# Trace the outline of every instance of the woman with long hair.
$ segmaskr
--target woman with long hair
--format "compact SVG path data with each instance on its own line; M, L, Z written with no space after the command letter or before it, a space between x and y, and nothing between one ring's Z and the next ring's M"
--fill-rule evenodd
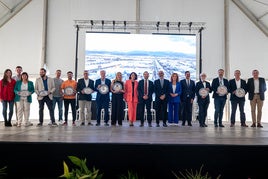
M124 90L124 84L122 80L122 74L121 72L117 72L116 74L116 78L112 81L111 87L112 97L112 103L111 125L114 126L116 125L116 121L118 121L118 125L121 126L122 126L123 114L124 110L124 106L123 95L125 91Z
M5 125L6 127L10 127L12 126L11 121L13 115L14 101L15 96L14 91L14 89L16 82L13 78L12 80L12 72L9 68L4 71L4 75L1 81L0 82L0 101L2 102L3 108L2 114L3 114ZM9 106L9 113L7 117L7 109Z
M15 100L18 110L18 120L17 127L20 127L22 123L23 119L23 115L24 117L24 122L23 122L25 127L30 126L33 124L29 122L30 109L30 105L32 101L32 96L31 96L34 92L34 87L33 82L28 80L28 74L25 72L24 71L21 75L21 80L17 81L14 89L15 95Z
M179 77L177 73L173 73L171 76L169 90L170 92L168 106L168 119L169 125L178 125L179 117L179 107L181 91L181 86L179 81Z
M132 72L129 77L129 81L128 79L125 83L125 91L124 98L127 104L128 108L129 125L132 126L134 126L134 122L136 121L136 115L138 100L138 89L137 74L134 72Z

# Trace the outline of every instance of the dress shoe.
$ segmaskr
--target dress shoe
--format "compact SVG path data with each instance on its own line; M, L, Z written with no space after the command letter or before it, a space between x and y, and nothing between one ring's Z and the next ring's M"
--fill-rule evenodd
M100 123L96 123L96 126L100 126Z
M149 122L148 127L152 127L152 124L150 123Z
M231 124L230 127L234 127L234 124Z
M166 125L164 122L163 127L167 127L167 123Z
M243 127L248 127L248 125L246 125L245 123L240 125Z
M226 127L224 125L220 124L219 127Z
M88 124L89 126L93 126L93 125L90 121Z
M160 127L160 125L158 124L156 124L156 127Z
M192 126L191 122L190 124L189 122L188 126Z
M256 127L256 124L254 123L250 126L252 127Z
M263 127L259 122L257 125L258 128L263 128Z
M129 126L132 127L135 125L132 123L130 123Z
M213 126L218 127L218 125L216 124Z
M204 123L203 126L205 127L209 127Z
M107 123L105 123L104 126L109 126L109 124Z
M142 127L144 126L144 125L143 123L138 126Z
M83 122L82 121L81 126L84 126L86 124Z
M206 127L202 124L200 124L200 127Z
M183 121L182 126L185 126L185 122L184 123Z

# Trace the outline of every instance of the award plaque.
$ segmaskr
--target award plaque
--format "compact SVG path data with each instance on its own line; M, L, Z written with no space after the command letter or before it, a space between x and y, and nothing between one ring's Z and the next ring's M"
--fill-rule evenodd
M101 84L99 90L100 93L103 94L107 94L109 91L109 89L107 85L105 84Z
M68 96L70 96L74 94L74 89L71 87L66 87L64 90L64 94Z
M94 92L90 87L87 87L83 89L83 92L86 94L90 94Z
M123 89L121 88L123 88L121 83L117 82L116 81L113 85L113 90L117 92L121 90Z
M19 92L19 96L24 97L26 97L32 94L27 90L22 90Z
M245 96L245 90L242 88L238 88L237 90L236 88L235 95L240 98L241 98Z
M209 93L209 91L204 88L201 88L199 91L199 95L203 97L206 97Z
M39 92L39 96L42 96L43 97L48 95L48 91L44 90L40 91Z
M227 94L228 92L227 88L225 87L227 86L219 86L217 89L218 94L219 96L223 96Z

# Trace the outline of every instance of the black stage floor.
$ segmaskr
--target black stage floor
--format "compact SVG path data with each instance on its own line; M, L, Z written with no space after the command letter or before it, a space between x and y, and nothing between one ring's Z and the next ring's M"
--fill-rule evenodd
M94 166L104 174L104 178L117 178L121 174L126 174L128 170L132 170L136 172L144 178L175 178L172 171L176 173L183 172L188 169L198 170L203 165L203 171L208 173L214 178L219 175L223 178L252 178L267 178L266 164L268 160L268 124L264 124L264 128L247 128L241 127L238 123L232 128L226 123L224 128L214 128L211 121L207 128L200 128L197 123L193 123L193 127L185 126L170 126L166 128L162 127L138 127L139 123L137 122L135 127L129 127L126 121L121 127L89 126L67 126L51 127L46 125L42 127L30 126L32 127L16 127L6 128L1 125L0 130L0 167L8 166L8 178L56 178L63 173L63 160L68 161L67 156L73 155L83 159L86 158L87 162L90 167Z

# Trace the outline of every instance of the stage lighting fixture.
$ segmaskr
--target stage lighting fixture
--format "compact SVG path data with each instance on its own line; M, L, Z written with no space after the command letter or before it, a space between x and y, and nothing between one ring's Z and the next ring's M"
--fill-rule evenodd
M191 31L192 22L189 22L189 31Z
M181 22L178 22L178 30L180 31Z
M127 22L125 20L124 22L124 30L126 30L126 26Z
M169 28L170 22L168 22L166 23L167 29L169 32Z
M157 31L159 31L159 27L160 23L159 21L156 23Z
M113 31L115 28L115 21L113 21Z
M92 27L94 24L93 20L90 20L90 23Z

